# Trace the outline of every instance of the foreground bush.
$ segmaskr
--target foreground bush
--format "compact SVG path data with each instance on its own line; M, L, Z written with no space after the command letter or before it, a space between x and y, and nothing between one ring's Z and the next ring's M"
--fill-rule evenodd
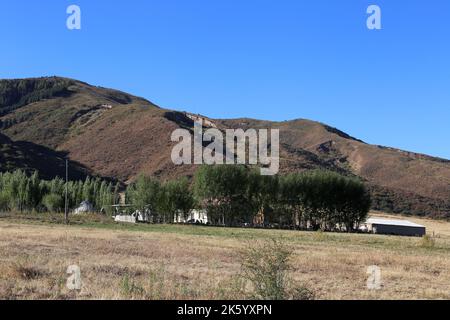
M314 297L314 293L304 286L294 281L290 276L290 272L292 268L289 261L293 253L291 249L278 240L271 240L251 245L241 253L242 265L241 278L249 284L250 290L245 289L250 299L263 300L312 300Z

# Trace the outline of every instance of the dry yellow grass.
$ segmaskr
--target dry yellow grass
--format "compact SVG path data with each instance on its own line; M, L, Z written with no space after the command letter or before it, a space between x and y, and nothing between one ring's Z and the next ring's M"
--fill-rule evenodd
M430 234L434 232L433 245L427 247L420 238L349 234L333 234L291 231L211 228L188 226L149 226L114 228L104 228L27 223L4 219L0 220L0 299L224 299L243 298L234 287L235 275L239 273L240 263L237 252L257 239L280 238L294 249L292 277L314 290L318 299L450 299L450 223L423 219L407 218L426 225ZM83 285L81 291L71 291L66 288L67 266L80 265ZM382 274L382 289L377 291L368 290L366 286L367 276L366 272L369 265L380 266Z

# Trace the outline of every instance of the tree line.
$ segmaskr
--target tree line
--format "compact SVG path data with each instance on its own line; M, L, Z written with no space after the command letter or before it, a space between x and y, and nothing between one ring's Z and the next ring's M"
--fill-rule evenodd
M196 205L190 184L188 179L184 178L168 181L163 183L153 177L149 177L144 175L140 175L133 184L129 185L126 191L126 201L133 205L134 209L144 212L148 209L151 213L153 222L164 223L171 223L181 217L186 219L188 214Z
M68 93L68 87L74 83L73 81L68 79L48 78L42 78L40 79L3 80L0 81L0 116L4 115L27 104L39 101Z
M150 212L153 223L172 223L180 218L187 219L192 208L206 210L209 223L213 225L232 226L255 225L300 229L353 231L366 219L371 203L370 195L363 182L358 179L327 171L311 171L275 176L261 176L258 171L239 165L223 165L209 166L205 165L198 169L192 181L185 178L163 182L153 177L141 175L127 187L125 194L126 202L132 206L132 210L143 212ZM0 210L37 211L47 211L54 212L63 211L66 185L63 179L41 180L36 172L30 176L19 170L12 173L0 173ZM97 211L104 208L106 212L112 213L111 205L119 203L119 186L100 179L87 177L85 181L71 181L67 183L69 208L74 208L84 201L89 201Z
M177 221L180 215L187 217L190 210L194 208L206 210L209 223L213 225L233 226L252 225L269 225L302 229L343 230L352 231L365 221L371 205L370 195L364 184L358 179L327 171L314 171L276 176L261 176L258 171L237 165L224 165L208 166L204 165L198 169L191 185L187 179L178 180L161 183L156 179L142 175L127 189L127 201L140 210L150 209L155 222L170 222Z
M207 210L209 219L212 223L230 226L246 224L261 224L300 229L344 230L353 231L366 219L371 203L370 195L364 184L357 178L348 177L329 171L310 171L279 176L260 176L258 171L249 170L242 166L205 166L200 168L196 175L194 183L194 193L203 208Z
M64 210L65 204L65 198L66 184L64 180L60 178L56 178L51 180L42 180L36 171L30 177L23 170L19 170L12 172L0 173L0 210L5 211L15 211L60 212ZM83 201L89 201L98 212L103 208L108 211L112 210L111 205L119 202L119 185L114 185L110 182L96 178L87 177L84 181L68 181L67 186L68 204L69 208L75 208Z

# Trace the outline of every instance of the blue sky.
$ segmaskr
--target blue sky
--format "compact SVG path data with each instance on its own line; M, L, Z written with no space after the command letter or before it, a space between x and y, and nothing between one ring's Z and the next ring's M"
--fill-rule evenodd
M144 97L164 107L194 112L220 118L248 117L275 120L305 118L320 121L336 127L370 143L391 146L450 159L450 1L446 0L370 0L314 0L309 1L227 0L140 0L118 1L95 0L0 1L0 78L17 78L50 75L57 75L75 78L97 85L119 89ZM72 4L80 5L82 13L82 30L72 32L66 28L66 8ZM371 4L378 4L382 11L382 30L368 30L366 26L366 9Z

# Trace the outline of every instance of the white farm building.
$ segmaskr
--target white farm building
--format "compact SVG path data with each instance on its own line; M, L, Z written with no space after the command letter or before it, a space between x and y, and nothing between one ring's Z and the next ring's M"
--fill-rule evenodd
M196 210L194 209L189 212L185 218L182 213L179 213L174 219L174 223L183 223L204 224L208 224L208 219L207 212L203 210Z
M394 235L407 236L414 236L421 237L426 234L426 227L406 220L394 220L379 218L369 218L364 225L365 231L376 234Z

